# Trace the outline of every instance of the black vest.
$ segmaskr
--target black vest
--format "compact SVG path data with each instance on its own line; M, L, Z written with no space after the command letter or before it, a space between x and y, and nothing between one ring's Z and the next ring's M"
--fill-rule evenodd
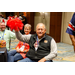
M31 49L27 52L26 56L31 59L34 60L39 60L46 56L50 53L51 47L50 48L51 44L51 39L53 38L45 34L45 36L40 40L38 49L37 50L36 52L35 49L34 44L36 41L37 35L35 34L33 35L32 35L29 42L30 48Z

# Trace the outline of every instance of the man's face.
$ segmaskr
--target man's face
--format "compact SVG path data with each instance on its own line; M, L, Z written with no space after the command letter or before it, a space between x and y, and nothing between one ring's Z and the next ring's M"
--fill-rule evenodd
M36 32L38 36L38 38L42 38L44 35L46 31L45 26L42 24L38 24L36 28Z
M0 23L1 31L4 31L6 27L5 24L6 23Z

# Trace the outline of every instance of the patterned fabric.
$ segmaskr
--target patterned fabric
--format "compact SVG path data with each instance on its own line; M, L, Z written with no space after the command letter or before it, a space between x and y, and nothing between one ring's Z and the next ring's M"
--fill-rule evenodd
M6 47L6 41L4 40L0 40L0 48Z
M71 35L75 35L75 13L74 13L70 22L69 23L68 27L66 31L66 33L70 34Z
M26 54L29 50L30 47L28 43L26 43L19 41L18 45L16 46L16 50L18 48L23 51L26 51L26 53L20 52L21 56L24 58L26 58ZM24 48L24 49L23 50L23 48Z

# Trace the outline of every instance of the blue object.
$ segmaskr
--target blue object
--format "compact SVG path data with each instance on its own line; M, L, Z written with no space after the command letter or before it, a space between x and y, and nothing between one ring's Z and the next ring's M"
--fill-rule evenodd
M6 51L0 51L0 53L4 53Z
M68 26L67 31L66 29L66 33L71 34L69 35L74 35L75 37L75 13L74 13L69 23L72 27Z

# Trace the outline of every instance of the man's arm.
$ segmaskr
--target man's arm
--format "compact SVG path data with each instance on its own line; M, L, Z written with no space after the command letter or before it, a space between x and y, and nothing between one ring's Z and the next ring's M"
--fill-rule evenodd
M24 19L20 21L24 22L26 20Z
M73 45L74 47L74 53L75 51L75 36L73 35L71 35L69 34L70 37Z
M51 49L50 54L49 54L37 62L45 62L47 60L51 60L57 56L57 47L56 43L54 39L52 39L51 42Z
M16 36L14 32L10 31L9 30L10 34L10 38L16 39Z
M24 42L28 43L30 39L31 35L22 35L19 31L15 31L15 32L17 39L23 42Z

